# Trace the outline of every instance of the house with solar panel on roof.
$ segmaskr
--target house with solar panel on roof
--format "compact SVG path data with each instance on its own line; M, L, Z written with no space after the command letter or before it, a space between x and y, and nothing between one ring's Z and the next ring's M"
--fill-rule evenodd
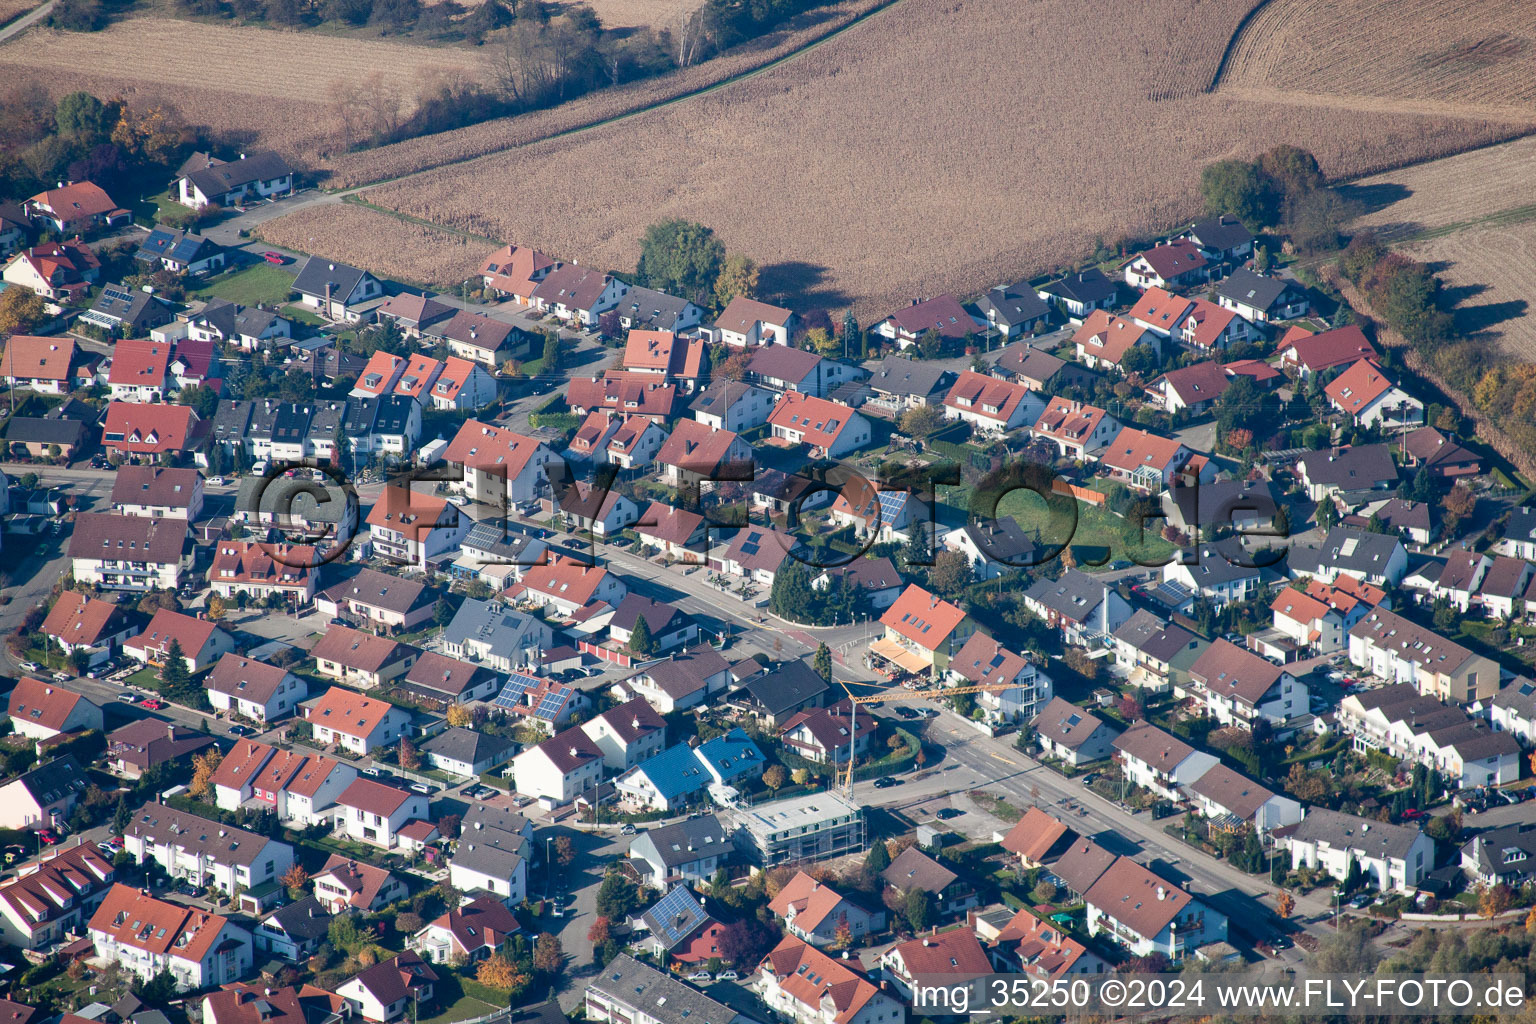
M678 885L640 915L639 921L648 933L648 937L640 946L658 959L664 956L671 961L687 964L701 964L720 957L718 941L724 926L713 918L696 895L685 886Z
M536 677L520 672L511 672L502 690L491 703L493 708L508 714L547 735L552 735L569 725L572 715L588 706L588 698L581 691L552 679Z
M904 490L881 490L875 485L861 478L846 484L834 501L829 516L832 522L840 526L852 526L858 537L873 537L880 543L907 540L917 505L912 500L911 492Z

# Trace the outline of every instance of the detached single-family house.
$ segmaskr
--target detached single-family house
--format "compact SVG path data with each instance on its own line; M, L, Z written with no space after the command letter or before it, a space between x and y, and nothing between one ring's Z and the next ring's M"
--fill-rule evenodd
M299 293L301 305L315 311L328 320L344 323L357 323L363 318L363 305L384 297L382 282L367 271L312 255L305 263L295 278L294 289Z
M74 339L70 337L44 337L13 333L6 342L0 360L0 375L8 386L29 389L43 394L66 395L72 389L71 368L76 350Z
M337 799L336 819L339 830L352 839L391 849L400 843L400 832L411 822L428 819L428 798L412 791L369 778L360 777L354 780Z
M10 693L6 712L16 734L32 739L44 740L67 733L90 730L100 731L103 727L103 713L101 707L82 695L66 689L56 683L23 676Z
M318 674L361 689L371 689L403 676L415 662L420 653L418 649L385 637L343 626L330 626L309 652L315 661Z
M962 341L983 329L985 325L966 310L954 296L946 294L928 299L913 299L910 305L892 314L870 328L874 333L896 342L899 348L904 349L914 346L931 330L939 337L952 341Z
M365 755L380 747L389 745L408 735L411 715L392 704L338 687L332 687L312 706L306 708L304 716L310 723L315 741L323 746L334 743L355 755Z
M1332 407L1347 415L1358 426L1396 430L1406 425L1423 423L1424 409L1422 402L1395 384L1378 363L1362 358L1326 386L1325 392Z
M1251 323L1259 324L1292 319L1306 315L1310 309L1310 303L1304 288L1295 281L1257 274L1244 268L1239 268L1215 286L1219 306L1233 310Z
M1299 823L1272 832L1280 849L1289 851L1293 870L1303 867L1320 868L1340 883L1349 876L1351 862L1355 863L1367 886L1385 892L1413 893L1435 866L1434 842L1418 828L1362 818L1314 806Z
M534 287L531 297L534 305L540 310L549 312L563 320L573 321L585 326L594 326L601 314L618 306L632 288L624 282L593 268L574 264L562 264L553 269Z
M1124 274L1127 283L1138 289L1156 287L1165 289L1192 286L1205 279L1209 272L1208 261L1198 245L1188 239L1178 239L1157 246L1138 255L1126 264Z
M40 221L50 230L60 235L74 235L128 221L131 216L129 211L120 207L100 186L88 181L63 184L30 197L25 204L26 213L35 221Z
M1037 295L1052 305L1060 309L1073 321L1079 322L1094 310L1112 308L1118 301L1118 284L1097 268L1092 268L1047 284L1037 291Z
M231 653L223 655L205 681L210 702L216 710L225 711L258 722L271 722L291 714L308 695L308 685L303 679L284 669Z
M1172 735L1146 722L1138 722L1122 733L1113 742L1117 759L1129 780L1134 784L1150 790L1164 799L1177 802L1183 799L1180 787L1190 784L1219 762L1215 756L1195 749Z
M1250 825L1261 836L1275 829L1300 822L1304 813L1302 806L1293 799L1278 794L1219 763L1185 788L1192 802L1206 818L1230 824L1240 823Z
M1380 355L1367 339L1358 325L1348 325L1313 334L1304 327L1292 327L1283 335L1276 349L1282 368L1291 370L1303 379L1336 367L1351 365L1362 359L1380 360Z
M1123 428L1117 419L1098 407L1060 397L1050 399L1031 429L1032 435L1037 438L1045 438L1057 447L1062 457L1076 460L1093 461L1118 435Z
M1094 310L1084 320L1072 337L1077 360L1091 369L1118 369L1125 356L1134 348L1149 350L1157 359L1161 357L1162 343L1157 334L1126 318L1118 317L1101 310Z
M213 621L162 608L157 610L143 631L124 643L123 650L131 658L147 665L158 667L165 665L172 643L179 644L187 670L194 675L211 667L226 654L234 651L235 639Z
M839 892L833 886L819 882L803 871L799 871L781 889L769 904L769 910L782 921L787 933L815 946L824 947L836 943L840 933L855 946L868 936L885 930L886 914L883 908L870 910Z
M944 399L944 417L949 420L962 420L981 432L1005 433L1037 422L1045 407L1044 399L1023 385L968 370L961 373Z
M1101 760L1111 755L1116 731L1106 722L1086 709L1080 708L1059 697L1052 697L1040 711L1031 724L1035 738L1043 751L1067 764L1075 766Z
M1103 935L1128 949L1135 957L1161 953L1176 963L1211 942L1226 941L1228 924L1226 916L1130 858L1121 855L1084 895L1087 906L1087 928L1090 935Z
M736 296L728 303L711 328L705 331L710 340L733 346L790 345L800 328L799 317L788 309L774 306L743 296Z
M595 789L603 777L604 753L580 727L571 727L521 752L513 758L513 773L517 790L520 794L550 801L556 805L568 803L588 790Z
M1225 726L1233 725L1252 730L1260 719L1279 726L1308 712L1308 688L1277 665L1224 639L1218 639L1199 656L1191 667L1188 688L1191 694L1204 702L1206 714Z
M389 1024L414 1013L413 1007L432 1004L435 983L439 978L415 952L407 951L387 960L379 962L337 987L336 994L344 998L356 1013L371 1024Z
M1074 568L1068 570L1058 579L1041 578L1024 592L1025 607L1044 620L1053 628L1061 629L1069 643L1089 643L1095 639L1106 640L1130 618L1133 610L1109 583Z
M872 434L869 421L859 413L827 400L793 392L785 392L780 397L768 420L774 438L791 445L806 445L814 457L837 458L866 447L870 442Z
M238 160L224 161L206 153L194 153L181 165L175 185L177 200L183 205L195 208L209 206L234 207L256 199L268 199L290 193L294 190L294 171L284 158L271 150L239 154Z
M1029 286L1026 280L1010 285L999 285L992 288L978 301L977 306L990 328L999 331L1003 338L1011 340L1022 335L1036 333L1048 324L1050 317L1050 306L1042 296Z

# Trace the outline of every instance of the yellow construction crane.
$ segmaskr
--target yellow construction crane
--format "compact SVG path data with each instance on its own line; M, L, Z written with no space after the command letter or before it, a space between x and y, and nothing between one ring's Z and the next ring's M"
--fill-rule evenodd
M834 680L844 688L847 698L853 706L850 724L850 750L846 768L840 771L834 770L835 785L851 798L853 764L857 738L856 713L857 705L878 703L889 700L912 700L930 697L1005 691L1019 687L1017 683L995 684L983 684L948 687L941 686L915 690L900 689L886 690L876 694L857 696L849 689L850 685L873 686L881 684L871 682Z

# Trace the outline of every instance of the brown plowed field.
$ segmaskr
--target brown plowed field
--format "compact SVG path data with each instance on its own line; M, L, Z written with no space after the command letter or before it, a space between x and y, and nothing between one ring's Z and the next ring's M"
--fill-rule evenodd
M261 239L275 245L349 262L390 278L448 289L454 288L477 271L487 250L485 242L468 240L453 233L408 222L348 202L314 207L262 223L256 230Z

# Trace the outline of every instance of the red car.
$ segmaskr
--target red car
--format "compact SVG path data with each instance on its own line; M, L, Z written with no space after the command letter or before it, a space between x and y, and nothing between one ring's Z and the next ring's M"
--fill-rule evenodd
M279 253L271 251L262 252L263 259L267 262L274 265L284 265L289 262L289 258Z
M1413 820L1428 817L1427 812L1419 809L1407 809L1401 817L1405 820Z
M56 836L50 831L44 830L38 833L39 838L44 844L51 845L55 844L58 840Z
M155 698L146 698L140 702L140 706L152 710L160 710L167 706L166 703Z

